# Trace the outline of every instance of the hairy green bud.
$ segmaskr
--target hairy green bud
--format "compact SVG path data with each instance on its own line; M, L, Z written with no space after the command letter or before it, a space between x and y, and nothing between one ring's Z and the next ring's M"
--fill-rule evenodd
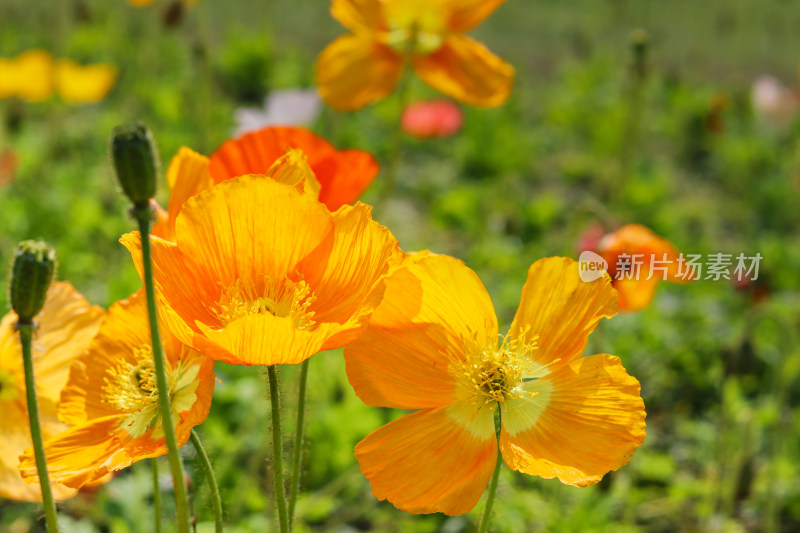
M112 131L111 151L114 168L123 191L136 207L146 206L155 194L160 163L158 153L152 133L145 125L136 123L118 126Z
M56 266L56 251L48 244L41 241L26 240L20 243L17 247L14 254L9 292L12 308L18 315L20 324L30 324L42 308L46 298L47 291L53 278Z

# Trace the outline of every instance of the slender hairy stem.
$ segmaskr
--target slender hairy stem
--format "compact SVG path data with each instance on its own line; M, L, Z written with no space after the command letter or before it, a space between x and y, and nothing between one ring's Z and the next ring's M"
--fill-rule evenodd
M171 397L168 385L164 358L158 325L151 258L151 249L149 235L152 213L151 207L147 205L134 207L132 211L139 224L141 236L145 291L146 291L155 372L157 381L159 409L168 452L168 456L173 482L179 533L188 533L189 529L188 501L182 461L177 441L170 402Z
M499 439L500 417L499 406L496 410L495 420L498 436L498 450L496 464L494 472L490 482L486 501L477 533L486 533L491 517L492 509L499 477L500 470L503 462L502 456L499 449Z
M300 368L297 411L296 430L294 444L290 491L289 504L289 523L291 528L293 523L296 501L298 496L302 464L304 432L305 405L309 359L305 359L301 364Z
M199 436L193 428L190 434L191 442L195 449L202 464L208 486L211 493L215 522L215 529L216 533L221 533L223 530L223 519L222 502L216 479L213 470L212 465L199 437Z
M155 533L162 533L162 526L161 522L162 518L162 509L161 494L159 480L159 475L158 458L151 458L151 466L153 486L153 497L155 521L155 525L154 529Z
M34 452L41 490L46 520L46 525L48 533L58 533L58 526L56 508L49 480L39 417L38 401L35 386L32 347L33 334L36 328L34 323L23 324L18 322L15 327L19 331L22 348L26 390L27 406Z
M269 390L271 403L272 425L273 437L272 435L273 457L273 473L276 503L281 533L289 533L290 529L285 491L282 458L282 438L280 416L280 396L278 380L278 372L275 365L267 366L268 372Z

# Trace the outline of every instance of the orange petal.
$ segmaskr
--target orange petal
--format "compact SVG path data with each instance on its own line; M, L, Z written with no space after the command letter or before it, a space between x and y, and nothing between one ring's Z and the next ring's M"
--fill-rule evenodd
M378 29L384 25L381 2L380 0L333 0L331 6L331 15L344 26L354 32L363 31L373 31Z
M315 70L319 92L324 101L333 108L340 111L353 111L383 99L393 91L399 81L402 74L403 59L387 46L368 36L349 34L337 38L322 51L315 64Z
M384 299L373 314L368 327L359 339L345 348L348 378L358 396L369 405L414 409L437 407L454 403L457 385L449 370L452 362L463 359L465 350L464 343L473 340L497 339L497 324L490 298L477 276L459 260L446 256L428 255L412 256L387 278Z
M451 0L452 8L451 14L449 20L449 27L453 32L465 33L473 29L481 23L502 4L506 1L504 0Z
M209 159L202 155L186 147L181 147L178 153L172 158L167 173L167 181L171 189L167 212L168 216L166 226L155 225L151 233L168 241L174 241L175 223L184 203L191 197L198 193L211 187L213 183L209 174Z
M598 253L609 263L608 272L615 279L620 254L637 255L636 261L641 263L641 269L638 274L639 279L645 279L649 277L660 280L664 279L675 282L686 282L691 281L692 274L687 267L681 268L678 250L668 241L660 237L644 226L637 224L627 224L616 231L603 237L598 244ZM633 257L628 260L633 265ZM631 269L627 274L635 274ZM656 267L651 272L651 265Z
M623 312L631 312L643 310L650 304L654 296L659 282L659 278L654 277L648 280L643 278L636 280L613 280L613 286L618 291L619 297L619 310Z
M58 61L55 72L55 80L56 88L63 100L69 103L93 103L104 99L114 84L117 74L116 70L112 65L100 64L82 66L69 59L63 59Z
M491 52L481 43L469 37L458 34L451 34L440 49L428 55L416 56L413 61L416 72L426 83L435 89L451 97L468 104L480 107L496 107L505 102L512 88L514 77L514 68Z
M494 429L493 411L486 409L475 411L469 406L454 405L450 407L416 412L405 416L380 428L369 435L356 446L355 453L363 473L369 479L373 493L378 500L388 500L399 509L414 513L427 513L440 512L450 515L458 515L468 512L476 505L493 473L497 458L497 442ZM468 409L471 414L467 417L461 409Z
M609 318L617 313L617 293L612 287L610 278L605 276L589 283L580 280L577 262L567 258L553 257L538 260L530 267L527 280L523 288L520 305L510 329L511 338L516 338L528 327L527 338L538 335L538 347L533 356L534 360L542 364L564 365L582 354L588 342L588 337L602 317Z
M502 428L500 447L504 460L512 469L547 478L557 477L564 483L577 486L584 486L596 483L609 471L618 469L629 461L636 447L643 443L645 436L645 412L638 381L627 374L617 357L601 354L576 360L545 377L525 384L525 392L537 394L508 401L502 411Z
M378 175L379 167L373 156L362 150L338 150L326 140L307 129L299 127L268 127L261 130L246 134L237 139L226 141L211 155L209 171L216 183L235 177L248 174L267 174L274 163L290 149L299 149L307 156L309 165L320 185L319 200L333 212L342 205L354 202Z

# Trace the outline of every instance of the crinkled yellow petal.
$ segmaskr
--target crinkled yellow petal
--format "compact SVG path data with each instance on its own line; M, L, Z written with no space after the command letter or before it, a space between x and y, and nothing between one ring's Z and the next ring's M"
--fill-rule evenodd
M530 267L527 280L523 288L520 305L510 328L511 339L518 337L527 330L526 338L531 339L538 334L538 349L532 353L534 360L541 364L557 367L581 356L587 344L589 335L602 317L609 318L617 313L617 293L612 287L610 277L604 276L591 282L584 282L579 278L578 264L570 258L552 257L538 260Z
M616 470L629 461L635 449L645 440L645 412L638 381L627 373L616 356L601 354L576 360L545 377L525 384L525 392L520 398L507 401L501 412L502 424L500 447L504 460L511 469L546 478L558 477L563 483L578 486L595 484L609 471Z
M497 322L490 298L477 276L458 259L424 253L411 256L387 278L384 299L373 315L367 328L358 340L345 348L348 377L357 395L368 405L414 409L437 407L454 403L457 383L450 371L451 363L464 359L465 343L497 343Z
M451 31L462 33L466 33L480 24L500 6L506 1L504 0L449 0L450 7L449 27Z
M415 56L413 60L415 71L428 85L441 92L464 103L480 107L496 107L505 102L509 95L513 84L515 73L513 67L491 52L480 42L461 34L451 34L440 48L431 54Z
M55 86L62 99L69 103L93 103L104 99L113 86L117 75L116 67L105 64L98 64L82 66L69 59L62 59L56 64L55 75Z
M385 25L383 18L381 0L333 0L331 4L331 15L344 26L354 32L373 31L380 29Z
M276 160L266 172L266 176L271 178L280 183L284 183L294 187L300 192L308 195L315 199L319 199L320 188L320 184L308 163L307 158L303 151L298 149L292 149Z
M211 187L213 183L209 173L209 159L202 155L186 147L181 147L179 151L172 159L167 171L167 182L171 189L167 212L166 221L155 224L152 230L152 234L170 241L174 241L175 223L184 203L191 197L198 193Z
M315 69L318 89L323 100L334 109L341 111L353 111L383 99L393 91L402 76L403 66L402 57L370 36L349 34L337 38L323 50L317 59Z
M471 406L457 404L450 407L421 411L407 415L378 429L369 435L356 446L355 454L376 498L389 501L399 509L414 513L427 513L440 512L450 515L459 515L470 511L478 502L491 476L497 460L497 448L492 411L485 409L477 411ZM471 414L467 416L461 409L467 409Z

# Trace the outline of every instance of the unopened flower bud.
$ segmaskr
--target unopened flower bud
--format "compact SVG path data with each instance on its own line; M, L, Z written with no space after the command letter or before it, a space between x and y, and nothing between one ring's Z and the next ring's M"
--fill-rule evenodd
M149 129L139 122L117 126L112 133L111 149L113 164L119 181L124 192L136 207L146 206L155 195L159 166L159 158L154 139Z
M46 298L47 291L53 278L56 266L56 254L54 249L46 242L28 240L20 243L15 252L12 267L10 286L10 299L13 310L18 314L20 324L30 324L42 308Z

